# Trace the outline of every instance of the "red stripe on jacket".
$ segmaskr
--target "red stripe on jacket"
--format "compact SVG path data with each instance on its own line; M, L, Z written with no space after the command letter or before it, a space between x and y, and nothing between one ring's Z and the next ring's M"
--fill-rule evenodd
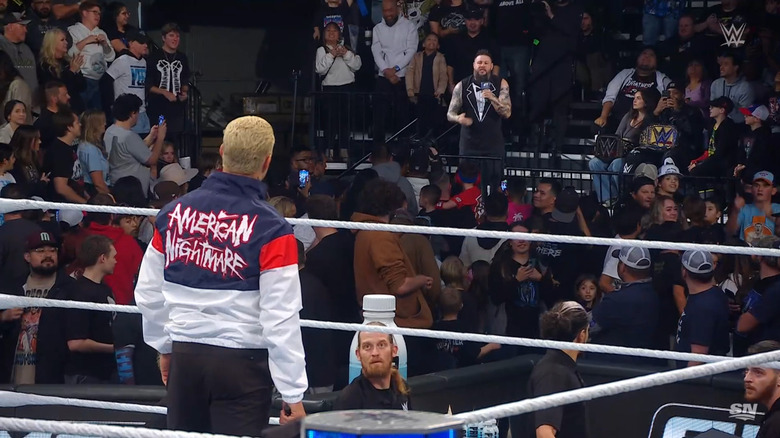
M259 260L260 272L278 268L298 264L298 252L296 239L291 233L272 240L261 248Z

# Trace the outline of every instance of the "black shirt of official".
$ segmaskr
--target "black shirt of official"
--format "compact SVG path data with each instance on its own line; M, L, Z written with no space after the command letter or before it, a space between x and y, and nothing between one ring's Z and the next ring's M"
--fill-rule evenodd
M757 435L757 438L765 438L780 437L780 398L774 402L771 408L766 414Z
M371 382L361 374L361 375L354 379L351 384L344 388L334 404L334 410L377 409L406 410L411 410L411 401L409 395L404 395L399 392L394 382L391 380L390 388L384 390L375 388Z
M529 380L528 387L530 397L537 397L582 388L584 384L577 370L575 361L563 351L557 350L548 350L544 357L534 366ZM556 438L590 438L587 407L585 402L581 402L533 412L533 431L544 424L556 428Z

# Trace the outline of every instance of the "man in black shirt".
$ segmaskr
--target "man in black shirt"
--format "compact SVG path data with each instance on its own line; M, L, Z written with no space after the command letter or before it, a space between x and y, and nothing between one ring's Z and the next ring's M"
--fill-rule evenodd
M108 312L70 309L66 312L64 329L70 354L65 369L65 380L67 384L108 383L112 378L116 369L112 328L112 314ZM103 278L113 273L116 262L116 251L110 238L100 235L93 235L86 238L82 244L78 256L79 266L85 266L83 276L74 282L68 293L68 300L106 304L115 304L111 289L103 283Z
M411 410L409 391L405 382L398 371L393 365L393 358L397 356L398 348L394 343L393 336L388 334L364 332L359 332L358 337L358 349L354 352L362 364L362 373L345 388L341 392L339 397L334 404L334 410L373 409L386 409ZM384 325L380 323L371 323L375 325Z
M73 145L75 141L81 134L81 127L78 117L68 108L60 106L58 112L54 114L52 118L55 138L46 152L44 160L44 171L50 173L50 195L52 200L56 202L87 203L84 194L83 177L80 164Z
M179 50L181 30L176 23L167 23L161 29L163 46L161 50L150 53L147 57L147 74L146 78L147 96L147 113L152 124L157 123L160 116L164 116L168 129L166 139L179 146L181 142L181 137L185 128L185 118L186 102L188 98L190 71L187 56Z
M530 377L528 385L530 397L537 397L582 388L584 384L576 368L576 361L580 352L573 350L548 350L544 357L535 365ZM537 438L567 438L571 437L586 438L590 436L588 421L587 407L583 402L533 412L533 425ZM543 339L568 342L586 343L589 335L587 311L575 301L564 301L558 303L549 311L542 315L540 322L541 335Z
M764 367L754 366L746 369L744 378L745 396L746 401L753 403L759 403L768 409L757 435L757 438L767 438L780 436L780 370ZM748 348L748 354L757 354L780 350L780 344L776 341L762 341Z
M468 11L466 15L466 28L467 32L453 36L443 48L446 57L449 91L452 92L457 83L472 73L472 64L476 55L479 50L488 50L494 60L492 75L499 75L499 64L496 63L500 58L496 41L483 31L484 16L482 11L475 8Z

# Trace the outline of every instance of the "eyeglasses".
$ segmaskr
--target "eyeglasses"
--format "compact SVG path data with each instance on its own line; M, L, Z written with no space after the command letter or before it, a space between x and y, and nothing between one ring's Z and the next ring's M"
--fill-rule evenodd
M31 251L38 254L52 253L56 253L58 252L57 248L49 247L40 247L42 248L37 248Z

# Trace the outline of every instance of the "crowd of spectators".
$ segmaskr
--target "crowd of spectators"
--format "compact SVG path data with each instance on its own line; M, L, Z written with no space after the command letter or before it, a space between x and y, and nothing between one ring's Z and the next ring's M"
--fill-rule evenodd
M498 239L347 230L299 225L293 228L302 249L299 261L303 300L302 318L359 323L362 297L378 293L396 295L396 321L399 326L539 338L539 315L560 301L577 300L590 312L592 343L741 356L750 343L780 337L780 269L777 258L739 256L698 251L651 250ZM374 146L370 169L360 170L350 182L327 178L327 153L300 145L273 158L267 181L270 203L284 217L567 235L780 248L777 195L777 160L754 157L774 153L777 137L768 137L761 148L757 135L746 148L738 123L758 129L778 110L750 102L737 102L711 88L710 101L674 117L689 105L680 95L706 96L698 70L714 60L706 59L689 67L696 90L681 87L657 70L657 51L648 48L638 57L637 68L621 72L606 88L605 108L598 123L608 125L614 114L623 113L622 129L631 134L648 119L670 111L682 138L710 138L713 151L703 156L691 143L683 166L675 155L660 154L663 161L635 160L628 193L613 200L609 190L586 194L555 179L540 179L532 186L523 178L508 177L504 189L482 192L480 165L463 161L453 175L433 145L404 141ZM175 145L164 142L173 109L187 98L184 56L176 51L181 33L174 24L163 27L162 50L149 56L145 87L124 89L112 71L123 56L134 73L145 53L145 36L129 34L124 55L110 56L123 38L102 37L91 17L102 9L86 0L78 8L82 23L67 34L55 27L44 32L39 65L52 59L61 80L26 85L32 90L43 89L46 99L33 126L22 119L34 105L11 103L8 111L11 146L0 144L1 198L32 198L111 206L161 207L192 190L208 190L208 175L220 170L218 155L202 155L199 170L183 168L178 162ZM152 218L123 214L29 210L6 212L0 230L0 286L5 294L133 305L133 288L144 250L153 238ZM161 384L154 353L143 341L138 316L55 309L24 308L0 312L1 383L94 383ZM410 375L498 360L535 350L406 337ZM466 11L464 32L453 18L466 4L454 1L431 13L431 28L439 36L426 36L422 55L407 54L422 63L420 81L433 81L432 94L451 85L451 70L433 50L439 43L479 32L485 18ZM351 333L303 330L310 387L339 389L345 385ZM704 197L681 189L680 176L715 160L719 169L738 173L745 182L734 191L710 192ZM319 54L345 77L361 62L339 45L325 49ZM95 67L105 65L117 92L107 113L92 93L106 75L94 79ZM717 124L711 135L682 127L706 108ZM393 88L410 68L387 63L380 81ZM724 78L733 78L740 54L719 57ZM334 43L342 30L328 24L314 36ZM526 56L522 39L496 59ZM6 29L25 25L17 16L7 12ZM376 35L415 27L388 23ZM41 16L50 2L34 0L32 8ZM79 56L92 62L89 74L83 72ZM384 20L400 10L384 4ZM81 96L82 116L74 106L74 96ZM142 139L144 120L155 122ZM721 144L735 137L741 146ZM161 75L151 85L152 69ZM435 77L424 72L429 67L438 71ZM163 105L154 110L153 95ZM733 153L736 162L719 157ZM75 31L92 28L86 37ZM156 123L161 111L167 122Z

